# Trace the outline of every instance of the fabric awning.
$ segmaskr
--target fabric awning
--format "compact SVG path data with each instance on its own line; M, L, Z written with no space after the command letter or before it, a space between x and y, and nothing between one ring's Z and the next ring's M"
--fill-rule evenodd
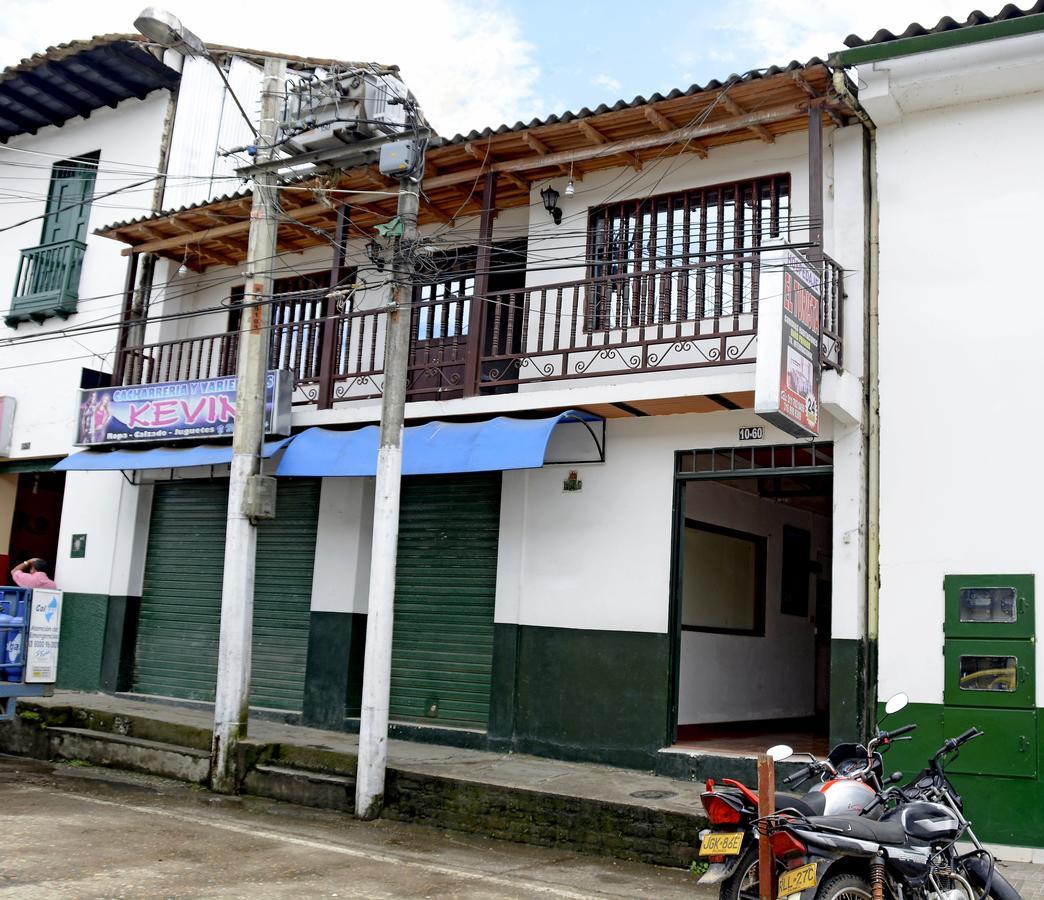
M569 422L582 424L596 451L588 461L598 461L604 458L604 448L589 423L604 421L585 412L571 410L548 418L524 419L502 417L476 422L435 422L404 428L402 475L427 475L537 468L544 465L549 442L556 426ZM277 476L312 476L343 477L376 475L379 426L371 425L352 431L339 431L315 427L298 434L283 456L276 471Z
M232 458L232 445L211 445L201 444L185 447L162 447L146 449L86 450L70 455L52 467L56 471L126 471L220 465L230 463ZM262 458L269 458L293 441L293 436L283 439L264 443Z

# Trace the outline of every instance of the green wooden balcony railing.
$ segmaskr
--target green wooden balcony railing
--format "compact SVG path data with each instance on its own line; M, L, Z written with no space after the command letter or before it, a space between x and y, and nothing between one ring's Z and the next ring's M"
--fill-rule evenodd
M67 317L76 311L81 267L86 244L78 240L67 240L22 250L10 308L5 317L6 324L13 327L24 321L41 321L52 316Z

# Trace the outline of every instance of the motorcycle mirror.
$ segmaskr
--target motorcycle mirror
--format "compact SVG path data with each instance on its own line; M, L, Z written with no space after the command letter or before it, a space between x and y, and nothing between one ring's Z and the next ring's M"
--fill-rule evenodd
M765 753L774 761L781 761L786 759L793 755L794 751L789 745L781 744L769 748Z
M908 696L905 692L901 692L894 695L887 700L885 704L885 711L886 715L891 715L901 710L907 706L909 702Z

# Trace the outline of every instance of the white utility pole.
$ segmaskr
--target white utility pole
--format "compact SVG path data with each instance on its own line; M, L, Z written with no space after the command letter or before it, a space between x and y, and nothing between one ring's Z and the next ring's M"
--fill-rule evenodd
M397 214L403 226L393 261L393 281L388 306L381 419L376 478L366 636L355 803L355 816L367 820L377 818L383 805L387 754L393 624L401 484L402 442L411 322L413 255L417 234L420 175L400 178ZM423 172L423 160L416 171Z
M254 179L244 294L238 349L236 409L229 487L220 626L220 636L211 763L211 785L214 790L230 793L236 790L236 759L238 742L247 735L250 681L257 528L255 522L265 487L259 474L264 428L265 399L270 339L272 281L271 270L277 246L276 173L263 170ZM257 139L257 161L262 163L272 157L278 129L286 67L285 59L265 58L262 87L261 116Z

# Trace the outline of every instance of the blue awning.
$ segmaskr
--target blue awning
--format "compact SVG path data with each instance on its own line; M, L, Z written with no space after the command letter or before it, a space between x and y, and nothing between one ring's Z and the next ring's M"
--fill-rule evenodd
M70 455L53 466L54 471L126 471L220 465L231 463L232 447L228 445L209 445L201 444L187 447L163 447L147 449L86 450ZM263 458L269 458L295 439L291 437L265 443L262 454Z
M404 428L402 475L427 475L537 468L544 465L549 441L556 426L570 422L583 424L596 451L588 461L598 461L604 458L604 448L588 423L604 421L583 411L568 411L551 417L538 419L497 418L478 422L435 422ZM300 432L282 457L276 472L277 476L315 476L342 477L375 475L379 433L378 425L372 425L352 431L338 431L316 427Z

